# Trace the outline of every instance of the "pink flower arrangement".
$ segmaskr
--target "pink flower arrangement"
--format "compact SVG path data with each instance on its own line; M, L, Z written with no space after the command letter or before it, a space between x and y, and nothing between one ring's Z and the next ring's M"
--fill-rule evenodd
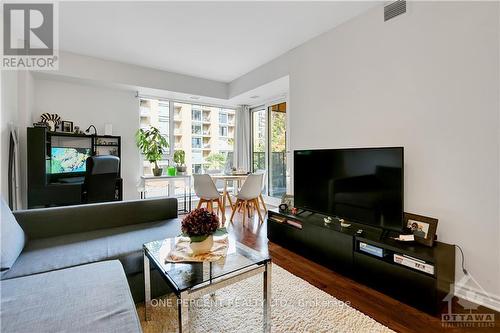
M219 229L219 218L214 213L210 212L204 208L200 208L192 211L186 215L181 224L181 229L183 236L191 237L191 242L200 242L204 240L209 236L215 234L218 230L225 233L225 229Z

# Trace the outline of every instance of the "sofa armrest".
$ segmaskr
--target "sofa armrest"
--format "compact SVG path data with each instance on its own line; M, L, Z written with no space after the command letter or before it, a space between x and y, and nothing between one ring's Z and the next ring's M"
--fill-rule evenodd
M37 239L95 230L170 219L178 217L177 199L173 198L162 198L158 199L112 202L41 209L22 210L14 212L16 219L30 239Z

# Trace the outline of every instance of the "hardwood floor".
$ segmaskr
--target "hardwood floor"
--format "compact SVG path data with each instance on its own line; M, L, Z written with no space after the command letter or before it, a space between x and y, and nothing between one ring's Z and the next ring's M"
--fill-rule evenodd
M232 225L227 217L226 224L230 236L242 243L262 253L269 253L274 263L340 300L347 302L353 307L397 332L448 332L452 333L465 332L500 332L500 313L481 306L472 311L463 309L454 298L452 309L452 313L489 313L494 315L496 321L489 327L473 327L461 327L457 324L444 328L440 316L432 316L425 313L352 280L284 248L267 240L267 234L266 221L262 225L258 223L258 218L254 216L246 221L245 225L242 224L242 215L238 212L234 217L234 221Z

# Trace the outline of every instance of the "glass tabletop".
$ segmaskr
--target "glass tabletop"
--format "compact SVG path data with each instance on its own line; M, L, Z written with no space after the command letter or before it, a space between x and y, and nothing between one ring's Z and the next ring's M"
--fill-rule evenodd
M179 237L150 242L143 245L144 250L146 255L154 266L164 276L176 293L179 293L223 276L242 271L254 265L260 265L265 263L270 260L269 256L260 253L236 241L229 239L228 248L226 257L214 262L200 262L178 263L172 263L165 260L169 252L174 248Z

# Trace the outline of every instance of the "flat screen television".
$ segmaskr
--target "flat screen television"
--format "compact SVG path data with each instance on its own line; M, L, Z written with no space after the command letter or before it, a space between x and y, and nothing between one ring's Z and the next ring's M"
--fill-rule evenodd
M59 174L67 174L84 173L86 170L86 160L91 154L91 148L80 148L58 147L51 147L51 152L50 173L54 175Z
M404 151L401 146L391 148L366 148L344 149L310 150L302 150L294 151L294 203L297 208L343 218L348 221L356 222L392 230L401 230L403 226L403 191Z

